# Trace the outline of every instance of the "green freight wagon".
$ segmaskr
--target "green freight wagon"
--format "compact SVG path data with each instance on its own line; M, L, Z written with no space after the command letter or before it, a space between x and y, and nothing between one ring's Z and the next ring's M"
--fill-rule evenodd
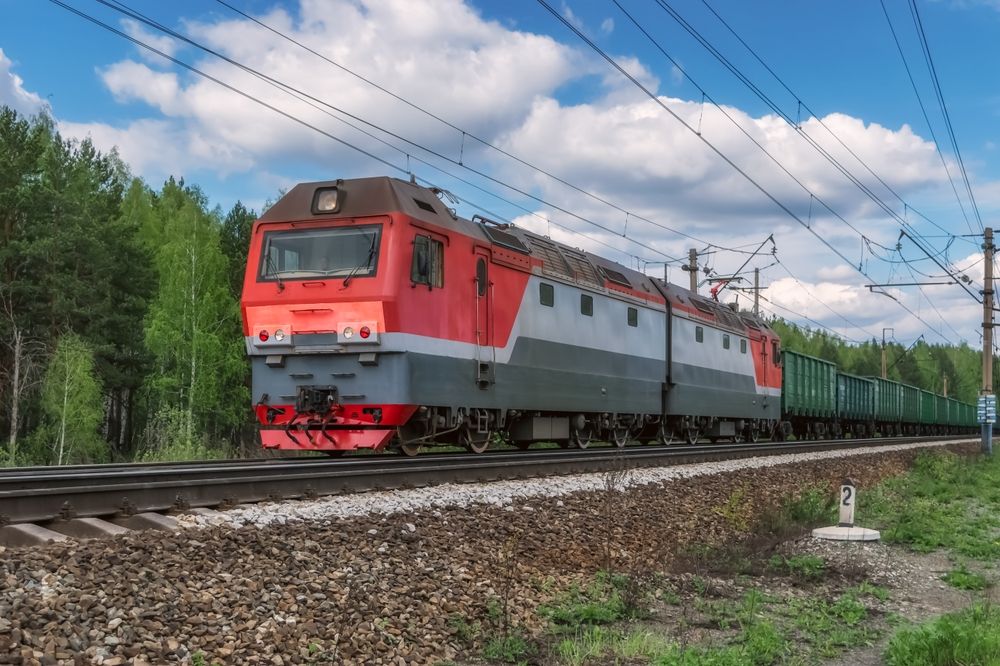
M837 394L836 367L833 363L817 358L783 349L782 392L782 412L787 419L793 432L799 437L825 434L830 423L837 417Z
M967 403L964 403L964 416L963 425L969 428L974 428L978 425L977 418L977 409L975 405Z
M962 425L961 421L962 419L962 404L953 398L944 398L947 402L948 412L947 424L950 430L953 430Z
M935 410L935 423L941 426L946 426L949 422L949 405L948 398L938 394L934 394L935 401L936 405ZM942 428L942 432L946 430L946 428Z
M875 402L875 382L870 379L838 372L836 376L837 388L837 411L840 430L844 433L850 432L853 436L860 437L867 436L872 430L874 424Z
M916 427L920 422L921 392L919 388L901 383L901 420L904 432L912 433L916 433Z
M877 427L884 436L891 436L900 434L899 425L901 418L902 385L894 381L877 377L868 377L874 383L874 416Z
M924 390L920 390L920 404L919 423L925 426L931 425L937 423L937 401L934 393Z

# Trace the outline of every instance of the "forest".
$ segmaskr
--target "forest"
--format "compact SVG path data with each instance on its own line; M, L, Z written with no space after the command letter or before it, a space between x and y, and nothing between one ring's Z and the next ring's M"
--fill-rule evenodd
M103 155L89 142L62 139L49 116L26 118L0 106L0 466L66 464L137 460L172 460L254 455L258 450L250 405L249 372L240 325L239 299L250 231L256 213L237 202L228 212L212 205L198 187L173 177L157 187L136 178L114 152ZM981 353L967 346L949 347L918 343L910 348L894 343L888 349L890 377L941 393L945 379L949 395L974 402L980 377ZM858 346L778 320L774 322L785 347L834 361L846 372L876 376L880 370L880 345L873 341Z

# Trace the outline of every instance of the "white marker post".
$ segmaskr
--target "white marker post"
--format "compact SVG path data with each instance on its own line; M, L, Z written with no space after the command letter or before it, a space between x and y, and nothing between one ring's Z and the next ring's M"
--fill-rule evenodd
M839 501L839 524L835 526L825 527L814 529L812 533L815 538L845 541L872 541L880 539L880 533L876 530L854 526L855 507L857 496L856 483L849 478L844 480L840 488Z

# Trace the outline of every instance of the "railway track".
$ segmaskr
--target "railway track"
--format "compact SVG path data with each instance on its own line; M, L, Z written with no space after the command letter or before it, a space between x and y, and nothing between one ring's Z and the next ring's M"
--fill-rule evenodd
M755 456L962 439L954 436L776 443L681 446L641 446L580 450L501 451L487 454L429 454L414 458L391 456L361 456L338 459L296 458L170 463L104 465L13 469L0 471L0 525L31 523L53 526L79 519L110 518L121 524L132 516L178 512L200 508L227 508L241 503L318 497L325 495L422 486L453 482L476 482L604 471L616 468L670 465Z

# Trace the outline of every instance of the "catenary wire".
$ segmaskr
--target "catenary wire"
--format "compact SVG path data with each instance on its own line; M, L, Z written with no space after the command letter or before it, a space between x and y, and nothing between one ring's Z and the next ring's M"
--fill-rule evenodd
M749 174L681 117L595 43L570 21L564 17L545 0L537 1L554 17L576 35L594 51L671 116L679 122L719 157L790 217L812 234L846 263L867 278L871 279L864 270L858 267L824 237L804 221ZM897 304L943 339L950 342L947 338L896 298L889 295Z
M891 34L900 56L909 81L917 99L918 104L935 146L938 156L947 175L953 192L968 227L974 233L967 211L959 193L952 174L942 150L915 81L907 60L885 4L884 0L880 0L881 7L885 16Z
M224 0L215 1L248 20L321 59L331 65L367 84L413 109L461 134L463 139L468 138L595 201L596 201L630 217L702 244L709 244L709 242L687 233L660 223L632 211L604 197L571 182L546 169L540 167L456 124L373 81L268 24L243 11ZM717 244L711 244L722 249L731 249ZM459 166L463 160L459 159Z
M95 0L107 7L190 44L219 58L327 114L332 115L317 108L316 103L325 106L454 165L459 166L486 179L551 208L614 235L625 239L672 261L677 259L649 245L516 187L383 128L360 117L352 114L244 65L198 43L164 26L119 2L112 3L107 0ZM175 63L261 104L290 118L294 117L217 79L126 34L57 0L50 0L127 39L162 56ZM338 120L412 159L467 184L471 183L452 174L336 116L330 116ZM394 169L410 174L410 170L393 164ZM353 148L354 146L321 131L325 135ZM311 129L316 129L304 121L298 121ZM509 200L502 199L513 206ZM359 149L367 155L371 154Z

